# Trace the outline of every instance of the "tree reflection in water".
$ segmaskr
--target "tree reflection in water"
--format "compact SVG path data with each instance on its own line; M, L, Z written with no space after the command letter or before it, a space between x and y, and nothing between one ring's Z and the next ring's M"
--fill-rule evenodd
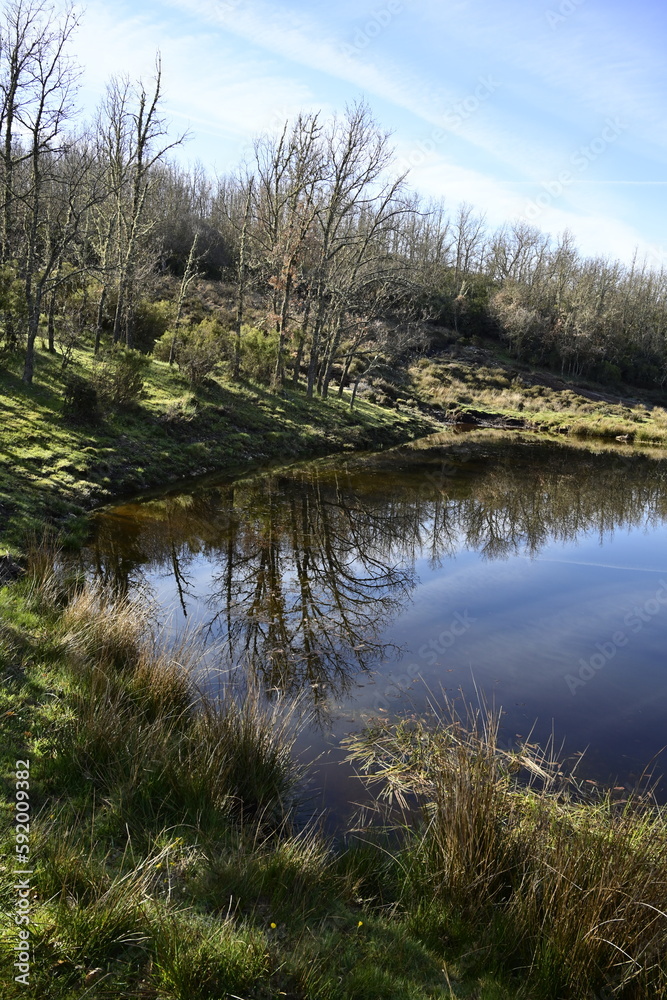
M605 537L617 527L662 522L667 515L667 464L638 453L592 452L537 440L479 434L465 438L437 437L375 456L324 460L159 500L119 507L96 517L96 536L84 556L98 578L124 592L144 584L148 577L163 590L165 579L184 617L193 611L209 639L224 643L230 663L251 665L266 690L288 693L309 689L314 706L323 709L329 697L344 696L360 671L365 672L396 651L382 640L389 625L406 604L416 583L415 564L421 558L436 566L467 547L490 559L537 554L550 540L571 541L592 529Z

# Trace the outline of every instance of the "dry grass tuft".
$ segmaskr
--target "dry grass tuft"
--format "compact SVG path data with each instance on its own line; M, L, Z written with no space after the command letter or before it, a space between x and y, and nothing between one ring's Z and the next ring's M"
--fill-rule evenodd
M350 757L371 781L382 783L381 797L407 805L412 799L420 804L423 821L407 852L412 861L412 887L421 895L456 907L479 926L482 937L516 967L529 968L538 982L579 995L604 987L610 996L663 996L667 988L667 814L648 796L637 795L618 805L608 793L591 802L573 776L565 777L551 753L526 745L512 751L501 748L498 739L498 716L469 713L463 721L451 710L446 720L429 727L422 722L382 724L348 740Z
M118 814L131 815L133 823L147 828L162 820L177 823L227 822L231 815L276 824L291 810L291 791L299 775L291 757L299 713L296 703L268 705L259 691L235 691L230 684L214 686L205 671L205 649L196 634L182 636L177 642L159 632L152 611L140 597L120 596L91 583L78 588L59 618L59 646L67 660L74 683L69 699L71 712L63 749L78 771L89 777ZM47 578L41 585L43 590L51 587Z

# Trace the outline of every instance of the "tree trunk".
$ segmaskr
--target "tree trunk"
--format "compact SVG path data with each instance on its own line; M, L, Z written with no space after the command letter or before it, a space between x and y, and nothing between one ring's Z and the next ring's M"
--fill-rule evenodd
M125 326L124 341L127 348L134 348L134 332L135 298L136 288L133 280L128 287L124 320Z
M279 322L279 337L276 361L272 383L272 388L276 390L281 387L283 379L284 359L284 355L287 332L289 307L292 277L291 270L289 270L285 279L285 286L281 306Z
M358 387L362 378L362 374L361 372L355 381L350 401L350 409L354 408L354 405L357 393Z
M325 359L321 392L322 398L327 398L329 386L331 380L333 365L340 342L341 337L340 330L341 320L339 318Z
M48 353L55 354L55 345L54 341L55 337L55 323L56 301L56 291L54 290L51 294L49 302L48 321Z
M104 285L101 292L98 304L96 323L95 337L94 354L98 356L101 344L102 329L104 309L107 295L107 287Z
M324 323L326 305L323 298L324 290L324 285L320 282L316 291L316 301L318 305L317 313L313 328L312 340L310 354L308 371L307 392L307 398L312 398L319 367L319 353L321 334Z
M309 294L306 304L300 338L298 344L293 375L293 386L296 390L298 386L302 361L307 335L311 304L310 296Z
M305 342L305 335L303 330L299 336L292 378L292 384L295 389L298 387L299 378L302 361Z
M244 217L239 250L238 281L238 294L235 333L235 343L233 369L233 378L238 379L240 374L241 356L241 333L244 311L244 303L246 283L246 244L252 200L253 181L250 179L244 211Z
M28 330L24 368L22 379L27 385L31 385L34 373L34 359L35 353L34 346L39 330L40 309L42 293L40 288L36 293L29 313Z
M313 335L310 352L309 363L307 378L307 398L312 399L317 373L318 364L319 332L316 325L313 331Z
M197 267L196 248L199 234L195 234L189 253L188 258L179 290L179 294L177 302L177 310L174 325L174 331L171 342L169 357L169 365L171 366L174 362L178 331L180 327L181 319L188 288L190 284L197 274Z
M125 294L123 282L119 282L118 295L118 299L114 317L113 332L113 342L114 344L118 343L121 338L121 328Z
M342 398L344 389L345 383L348 377L349 371L353 356L351 352L347 357L345 361L344 369L342 374L340 383L337 395L339 399Z

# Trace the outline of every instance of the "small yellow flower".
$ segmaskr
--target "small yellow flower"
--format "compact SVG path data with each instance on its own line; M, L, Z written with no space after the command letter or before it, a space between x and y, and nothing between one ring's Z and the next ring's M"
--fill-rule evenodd
M270 925L271 929L276 929L277 926L276 923L272 922Z
M359 927L363 926L363 921L359 921L357 926Z

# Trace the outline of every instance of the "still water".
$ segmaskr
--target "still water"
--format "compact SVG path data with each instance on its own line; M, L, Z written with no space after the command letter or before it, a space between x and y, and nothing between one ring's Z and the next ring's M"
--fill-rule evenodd
M216 666L235 674L250 670L271 698L299 693L309 704L312 722L300 738L299 752L319 761L311 779L314 802L340 819L349 814L361 788L342 761L338 740L369 717L422 712L446 696L502 707L502 738L508 743L529 736L544 743L553 732L565 755L585 754L580 775L631 786L650 762L667 771L667 686L667 461L626 449L591 450L490 431L463 435L449 432L379 454L319 460L226 481L206 482L160 498L120 505L94 517L95 536L84 556L91 572L127 591L142 588L153 596L174 629L193 626L203 630Z

